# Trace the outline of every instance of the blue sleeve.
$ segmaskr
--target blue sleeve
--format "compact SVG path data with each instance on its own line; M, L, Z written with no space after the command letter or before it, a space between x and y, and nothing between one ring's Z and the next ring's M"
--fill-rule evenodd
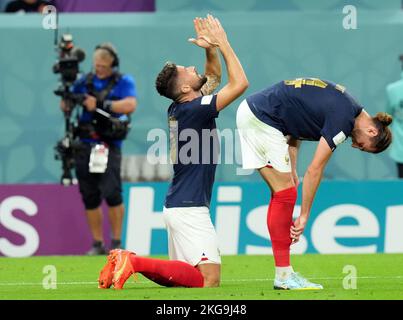
M327 115L324 126L321 131L321 135L324 137L332 151L334 151L338 145L342 143L350 136L353 129L354 128L355 118L359 109L351 109L347 111L341 111L342 107L337 110L335 110Z
M201 120L210 120L218 117L219 113L216 106L217 95L207 95L205 96L199 97L195 103L193 107L192 105L191 111L194 116Z
M123 75L118 85L119 89L119 95L121 99L123 99L127 97L137 97L136 87L135 82L133 77L129 75Z
M351 134L355 123L355 119L361 112L363 108L351 95L345 92L341 95L339 95L333 99L333 105L328 113L327 113L324 125L321 131L321 135L324 137L332 151L334 151L338 145L344 142Z
M338 117L340 118L330 118L326 119L325 124L321 131L321 136L324 137L332 151L334 151L338 145L344 142L351 133L353 126L353 122L349 119Z

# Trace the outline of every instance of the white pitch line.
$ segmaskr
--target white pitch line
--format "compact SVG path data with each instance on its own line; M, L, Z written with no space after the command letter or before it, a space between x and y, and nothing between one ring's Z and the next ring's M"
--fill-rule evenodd
M42 283L32 282L0 282L0 286L42 286ZM260 279L223 279L222 282L253 282L270 281L274 281L274 279L266 278ZM403 279L403 276L371 276L353 277L348 278L350 279ZM96 284L99 282L93 281L87 281L85 282L56 282L57 285L77 285ZM308 279L315 280L343 280L345 277L307 277ZM142 284L149 284L151 281L137 281L137 283Z
M361 277L349 277L349 279L403 279L403 276L363 276ZM233 279L221 280L224 282L235 282L239 281L241 282L254 281L252 282L259 281L274 281L274 279L266 278L262 279ZM342 280L345 278L343 277L306 277L307 279L314 280Z
M8 283L0 282L0 286L40 286L44 285L42 283L32 282L12 282ZM75 285L92 284L96 284L99 282L57 282L56 280L56 284L59 285Z

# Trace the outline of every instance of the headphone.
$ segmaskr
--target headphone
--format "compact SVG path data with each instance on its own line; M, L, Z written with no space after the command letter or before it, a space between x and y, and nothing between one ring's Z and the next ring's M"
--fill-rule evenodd
M118 68L119 66L119 59L118 54L115 48L109 43L103 43L101 44L96 46L95 50L102 49L108 51L113 58L113 62L111 66L113 68Z

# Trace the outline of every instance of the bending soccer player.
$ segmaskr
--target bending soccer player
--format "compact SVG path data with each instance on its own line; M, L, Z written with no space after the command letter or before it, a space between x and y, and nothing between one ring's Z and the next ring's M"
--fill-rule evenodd
M296 79L283 81L247 97L240 105L237 112L237 126L239 130L241 144L243 165L243 169L257 169L271 190L271 199L268 209L267 224L271 240L275 263L275 272L274 289L323 289L321 285L312 283L294 271L290 263L290 245L298 241L308 221L312 204L326 165L336 147L351 135L352 147L371 153L380 153L391 144L392 136L388 126L392 121L392 117L385 113L378 113L372 118L363 108L342 86L318 79ZM297 195L298 178L296 170L298 149L302 140L310 140L319 141L317 148L304 176L302 190L302 203L300 216L293 222L292 217Z
M134 273L138 272L153 281L163 286L206 287L219 286L221 261L215 229L211 221L209 209L218 156L216 124L215 120L221 111L243 93L248 88L248 80L236 55L228 42L226 34L218 19L210 15L205 19L195 18L194 23L197 39L189 39L193 43L206 49L207 60L204 75L199 75L194 67L185 67L170 63L166 64L156 79L156 88L159 93L173 101L168 110L170 137L171 159L174 164L174 177L167 194L164 209L164 217L167 228L170 260L163 260L141 257L125 250L113 250L108 257L108 261L101 273L99 280L99 288L109 288L112 284L115 289L121 289L128 278ZM221 53L227 66L228 82L215 96L210 93L220 84L221 72L220 61L216 47ZM181 132L196 134L196 139L183 141ZM207 130L208 141L203 139ZM186 148L186 152L181 152L182 147ZM188 149L191 143L193 148Z

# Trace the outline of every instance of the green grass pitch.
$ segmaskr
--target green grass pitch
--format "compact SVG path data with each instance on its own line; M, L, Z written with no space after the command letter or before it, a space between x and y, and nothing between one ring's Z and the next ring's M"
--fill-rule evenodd
M292 255L292 262L296 271L300 272L311 281L320 283L324 286L324 290L318 291L303 291L297 292L273 290L273 257L260 255L254 256L239 255L222 257L222 283L220 288L164 288L139 275L137 283L130 277L123 290L103 289L97 289L97 278L100 270L106 261L106 257L66 256L52 256L21 258L0 258L0 299L4 300L37 299L42 300L63 299L82 300L110 300L114 299L125 300L248 300L301 299L317 300L350 299L364 299L375 300L392 299L403 300L403 254L334 255ZM48 265L56 267L57 277L57 289L45 289L42 284L43 280L46 276L43 268ZM357 270L356 279L356 290L354 286L354 281L344 281L354 288L346 289L343 287L343 278L352 274L342 273L346 265L354 266Z

